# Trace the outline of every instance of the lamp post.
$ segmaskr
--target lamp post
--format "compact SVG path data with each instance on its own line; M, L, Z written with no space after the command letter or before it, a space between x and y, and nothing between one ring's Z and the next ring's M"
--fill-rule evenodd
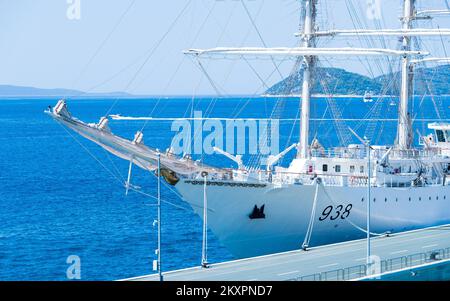
M202 259L201 266L204 268L208 268L207 255L207 247L208 249L207 242L207 220L208 216L207 211L207 190L206 192L207 186L207 172L203 171L205 172L201 172L204 179L203 196L203 231L202 252Z
M367 240L366 269L367 267L366 274L369 275L369 270L372 264L371 255L371 243L370 236L371 230L370 232L371 224L371 179L372 175L371 170L371 148L370 140L366 137L363 139L352 129L349 127L350 132L360 141L365 145L368 162L367 181L367 208L366 206L367 214L366 224Z
M371 260L371 242L370 238L371 214L371 147L369 139L365 139L365 143L367 151L368 165L368 170L367 191L367 226L366 224L367 230L367 274L369 274L370 268L372 263Z
M158 172L157 189L157 193L158 203L157 208L158 222L157 220L158 226L158 240L157 259L157 265L159 277L159 281L163 281L163 277L161 267L161 178L160 157L160 153L158 153Z

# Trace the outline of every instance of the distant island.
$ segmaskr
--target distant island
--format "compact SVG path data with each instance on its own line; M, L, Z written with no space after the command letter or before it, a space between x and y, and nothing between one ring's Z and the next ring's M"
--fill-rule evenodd
M400 85L400 77L398 72L384 75L372 78L338 68L317 68L315 74L317 80L313 83L312 93L318 95L340 95L351 96L364 95L366 91L370 91L373 95L399 95ZM417 68L415 74L414 90L416 95L430 94L430 90L433 94L440 95L450 95L450 65L442 65L429 68ZM269 88L264 95L297 95L301 94L302 72L300 71L291 75Z
M127 93L123 92L99 93L87 93L82 91L67 89L44 89L32 87L17 86L9 85L0 85L0 97L8 98L23 97L64 97L68 96L73 97L112 97L117 97L122 98L133 97L134 95Z
M393 95L398 96L400 89L400 77L398 72L379 76L372 78L338 68L317 68L315 73L316 79L321 79L313 82L312 93L316 95L329 95L351 97L360 96L364 95L366 91L370 91L374 95ZM89 93L77 90L65 89L46 89L30 87L7 85L0 85L0 98L14 98L25 97L29 98L38 97L68 97L72 98L76 97L85 98L105 97L124 98L134 98L149 97L151 96L137 95L121 92ZM430 94L430 90L433 94L440 95L450 95L450 65L441 65L436 67L424 68L417 68L415 74L414 90L416 95ZM301 95L302 72L296 72L274 85L264 92L264 96L280 96ZM165 97L160 95L157 97ZM180 95L173 96L180 97Z

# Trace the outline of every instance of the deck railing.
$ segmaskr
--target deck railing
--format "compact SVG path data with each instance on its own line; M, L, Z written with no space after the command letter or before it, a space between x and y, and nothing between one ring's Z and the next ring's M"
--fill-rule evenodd
M320 174L316 173L298 173L282 171L273 172L265 171L259 171L255 174L249 174L249 180L253 178L258 181L269 182L277 185L290 184L314 185L316 178L320 178L324 185L331 186L367 187L368 178L364 175L356 174L334 173L324 173ZM428 179L420 183L415 183L412 181L407 182L395 179L394 175L388 175L382 177L378 176L377 178L373 177L370 182L372 187L399 187L422 186L441 186L449 183L448 178L446 182L446 175L432 179Z
M363 145L358 148L342 148L342 147L326 149L311 150L311 156L319 158L338 158L361 159L366 159L367 155L366 149ZM408 159L431 158L436 157L442 155L442 150L438 148L423 150L425 149L412 149L404 150L392 149L390 152L390 158L401 159ZM379 149L373 149L371 152L371 157L375 159L380 158L388 151L388 148L383 148Z
M283 171L276 171L276 172L261 170L249 172L242 170L226 170L227 172L214 175L210 175L210 180L221 181L235 181L265 183L271 183L280 186L293 184L310 185L315 184L316 178L319 178L325 186L367 187L368 179L366 175L342 173L299 173ZM450 180L447 174L442 176L416 183L412 181L407 182L399 180L395 180L394 176L390 175L383 177L373 177L370 182L372 187L399 187L422 186L435 186L450 185ZM197 176L200 180L200 175ZM193 179L198 179L194 177Z
M438 249L426 252L417 253L405 256L381 260L378 267L379 274L383 274L389 272L393 272L407 268L415 267L426 263L435 262L445 259L450 259L450 248L443 249ZM293 281L346 281L358 279L367 276L367 272L368 266L365 264L355 266L318 273L292 278L288 280Z

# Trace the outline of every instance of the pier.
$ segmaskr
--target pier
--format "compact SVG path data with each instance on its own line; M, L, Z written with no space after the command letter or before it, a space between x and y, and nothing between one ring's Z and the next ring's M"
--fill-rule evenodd
M366 251L366 239L357 240L330 245L311 248L306 251L298 250L256 257L212 264L208 268L196 267L165 272L163 274L165 281L315 281L372 280L366 277L367 273L366 257L364 255ZM416 267L426 267L431 268L435 265L450 264L450 224L428 228L371 238L371 254L375 255L378 260L373 274L375 278L383 279L383 275L390 275L390 280L395 280L395 273L408 271ZM158 273L122 280L127 281L159 281ZM413 277L414 272L410 272ZM376 277L379 273L380 277Z

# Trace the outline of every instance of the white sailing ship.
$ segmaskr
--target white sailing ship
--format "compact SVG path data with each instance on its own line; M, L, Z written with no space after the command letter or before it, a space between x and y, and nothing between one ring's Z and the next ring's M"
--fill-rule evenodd
M421 138L421 148L414 148L410 112L414 66L422 62L448 62L447 58L426 58L427 53L412 49L411 38L418 36L450 36L450 29L431 29L411 28L416 19L444 13L436 10L417 11L414 0L403 0L402 29L366 30L368 29L318 31L316 25L317 6L318 0L302 0L303 8L302 45L294 48L233 48L193 49L186 51L187 55L202 57L218 55L235 56L291 56L302 59L302 80L300 141L277 156L271 156L267 168L247 169L241 164L235 169L217 168L192 160L188 156L178 157L169 152L161 152L144 145L142 132L138 132L132 141L114 135L108 126L108 118L103 116L98 124L87 124L73 117L67 109L66 101L62 100L47 113L60 123L99 145L111 153L144 169L155 172L159 160L161 168L160 174L179 191L185 201L203 218L204 194L206 194L208 226L224 245L237 257L247 257L360 238L366 235L367 202L371 202L371 231L374 235L388 232L392 233L450 222L450 124L440 123L429 124L430 135ZM401 90L399 108L397 136L393 145L353 144L326 150L314 139L309 137L311 87L315 65L322 56L349 56L394 56L401 60ZM316 48L316 42L320 37L339 36L388 36L401 37L403 47L398 50L366 48ZM281 157L295 147L298 153L288 167L276 166ZM238 162L238 158L218 150ZM367 192L370 184L370 200Z

